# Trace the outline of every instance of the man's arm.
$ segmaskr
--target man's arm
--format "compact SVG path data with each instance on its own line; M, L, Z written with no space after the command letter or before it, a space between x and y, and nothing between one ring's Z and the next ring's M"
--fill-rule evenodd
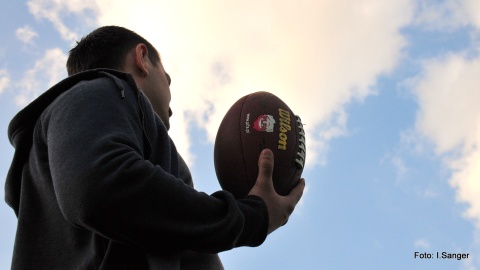
M143 156L144 142L144 133L140 117L142 113L138 108L136 92L131 89L125 92L125 99L121 99L115 86L109 80L102 80L102 85L95 85L96 89L89 89L91 82L85 83L82 89L72 89L62 97L62 103L53 104L49 116L44 118L45 136L47 143L52 179L58 204L66 220L74 226L88 230L118 242L152 251L196 250L206 252L219 252L243 245L256 246L262 243L267 235L268 216L265 204L259 197L251 196L238 201L228 192L220 191L209 196L188 186L169 172L171 153L170 140L165 129L162 142L157 144L155 151L163 151L166 157L160 161L162 165L152 163Z

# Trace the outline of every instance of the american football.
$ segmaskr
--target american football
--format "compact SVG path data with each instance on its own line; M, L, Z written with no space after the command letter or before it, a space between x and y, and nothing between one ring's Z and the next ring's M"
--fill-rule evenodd
M273 182L276 192L281 195L287 195L300 179L305 164L306 150L304 129L300 117L295 115L285 102L270 92L255 92L241 98L233 104L224 117L220 125L216 136L214 148L214 164L217 177L222 189L229 191L238 199L246 196L255 183L258 175L258 159L262 149L269 148L274 154L274 161Z

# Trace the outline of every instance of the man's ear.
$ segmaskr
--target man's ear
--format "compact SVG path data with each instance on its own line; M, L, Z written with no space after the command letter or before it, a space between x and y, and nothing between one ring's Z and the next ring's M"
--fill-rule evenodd
M145 76L149 74L150 66L150 61L148 57L148 50L145 44L141 43L139 43L135 48L135 65L137 69L138 72L143 76Z

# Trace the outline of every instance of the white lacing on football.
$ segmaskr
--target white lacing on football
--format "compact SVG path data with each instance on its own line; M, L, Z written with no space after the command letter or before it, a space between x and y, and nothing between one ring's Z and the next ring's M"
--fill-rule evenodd
M299 147L298 145L299 150L297 153L297 157L295 160L296 165L302 170L305 164L306 152L306 146L305 133L301 119L298 115L295 115L298 124L299 136Z

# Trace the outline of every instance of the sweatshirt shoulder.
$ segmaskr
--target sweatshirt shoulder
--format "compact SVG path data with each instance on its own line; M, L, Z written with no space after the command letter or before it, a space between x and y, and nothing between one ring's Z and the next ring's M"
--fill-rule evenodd
M122 79L105 77L100 77L94 79L81 81L57 97L48 107L43 114L44 117L49 115L53 111L60 109L62 111L66 110L71 111L82 111L86 109L96 110L113 106L130 110L135 110L138 105L137 98L138 94L136 88L126 81Z
M115 83L111 78L103 77L98 78L86 81L81 81L75 85L68 91L65 92L56 99L53 103L57 103L64 100L69 99L76 100L83 97L86 97L94 99L97 98L106 97L111 98L115 100L125 99L126 91L131 91L131 86L123 80L119 79Z
M10 122L8 128L8 137L11 144L15 147L24 139L25 135L31 134L36 123L39 118L54 107L67 105L88 103L102 97L107 100L115 100L124 99L129 95L131 100L137 100L137 96L139 91L132 76L115 70L101 69L83 72L73 75L61 81L43 93L15 115Z

